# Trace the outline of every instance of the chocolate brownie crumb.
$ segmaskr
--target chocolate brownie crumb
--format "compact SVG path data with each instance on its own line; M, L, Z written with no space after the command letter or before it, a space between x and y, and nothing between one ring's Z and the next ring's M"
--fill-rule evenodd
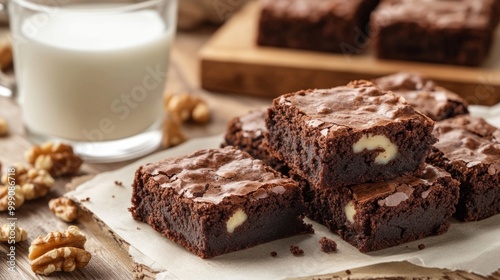
M319 242L321 245L321 247L322 251L326 253L335 252L337 251L337 246L336 242L326 237L322 237L319 241Z
M290 252L295 256L302 256L304 255L304 251L297 246L293 245L291 245L290 248Z
M269 254L273 257L277 257L277 255L278 255L276 251L273 251Z
M350 270L346 270L345 272L346 274L351 275L351 271Z
M120 181L117 180L114 182L116 186L123 186L123 183Z
M90 197L86 197L86 198L79 200L82 202L89 202L90 201Z
M419 244L418 247L419 250L421 250L425 249L425 245L423 244Z

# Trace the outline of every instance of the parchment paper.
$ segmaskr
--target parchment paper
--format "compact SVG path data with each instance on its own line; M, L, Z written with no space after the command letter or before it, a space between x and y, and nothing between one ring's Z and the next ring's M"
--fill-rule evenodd
M128 210L131 205L131 185L136 168L142 164L156 161L169 157L183 155L199 149L218 147L222 139L221 135L208 138L194 139L180 146L149 156L121 169L99 175L66 195L76 200L90 198L89 202L82 202L83 206L105 223L114 233L130 245L129 254L133 257L134 261L152 268L159 272L156 279L281 279L331 273L381 263L400 261L407 261L420 266L470 271L484 276L491 274L500 267L500 214L479 222L464 223L453 220L449 231L442 235L423 239L380 251L364 254L345 242L322 226L309 220L314 226L315 234L297 236L264 244L245 250L224 255L208 260L203 260L162 236L147 225L133 220ZM473 114L486 117L489 122L500 127L500 106L488 107L470 106ZM318 241L324 235L338 242L338 252L328 254L321 251ZM305 251L305 255L301 257L294 257L289 250L290 245L297 245ZM418 250L419 244L425 244L425 250ZM116 186L115 181L122 181L124 186ZM279 253L277 257L269 256L272 251Z

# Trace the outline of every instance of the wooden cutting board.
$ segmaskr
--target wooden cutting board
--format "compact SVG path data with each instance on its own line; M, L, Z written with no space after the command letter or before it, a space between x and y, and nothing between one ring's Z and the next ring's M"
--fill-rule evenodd
M259 14L258 2L251 2L236 14L223 26L216 33L200 52L201 64L201 84L204 89L235 94L246 94L269 97L275 97L284 93L311 88L326 88L345 84L354 79L370 79L400 71L410 71L422 73L447 88L458 93L464 97L472 104L493 105L500 102L500 28L497 33L496 39L489 58L481 67L466 67L398 61L378 60L370 52L359 55L334 54L267 47L260 47L255 44L257 22Z

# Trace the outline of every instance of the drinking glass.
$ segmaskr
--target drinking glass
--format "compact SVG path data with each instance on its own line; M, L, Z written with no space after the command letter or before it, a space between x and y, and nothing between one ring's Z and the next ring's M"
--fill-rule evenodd
M15 73L17 84L17 96L28 137L37 143L53 140L66 142L72 144L76 152L89 162L109 162L126 160L144 155L157 149L161 142L163 113L162 103L169 62L169 54L176 28L177 0L150 0L146 1L114 0L87 1L77 0L10 0L8 7L13 44Z

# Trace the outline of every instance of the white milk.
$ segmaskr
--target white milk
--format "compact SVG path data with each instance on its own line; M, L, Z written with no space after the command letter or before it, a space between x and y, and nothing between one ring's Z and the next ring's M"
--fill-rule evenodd
M80 141L96 141L120 139L138 134L159 121L162 115L162 97L168 62L168 54L173 30L165 30L165 25L160 16L154 11L141 11L123 14L73 13L66 9L60 9L55 15L35 14L22 23L22 37L16 43L16 73L19 86L19 99L21 104L25 123L29 130L35 133L60 137Z

